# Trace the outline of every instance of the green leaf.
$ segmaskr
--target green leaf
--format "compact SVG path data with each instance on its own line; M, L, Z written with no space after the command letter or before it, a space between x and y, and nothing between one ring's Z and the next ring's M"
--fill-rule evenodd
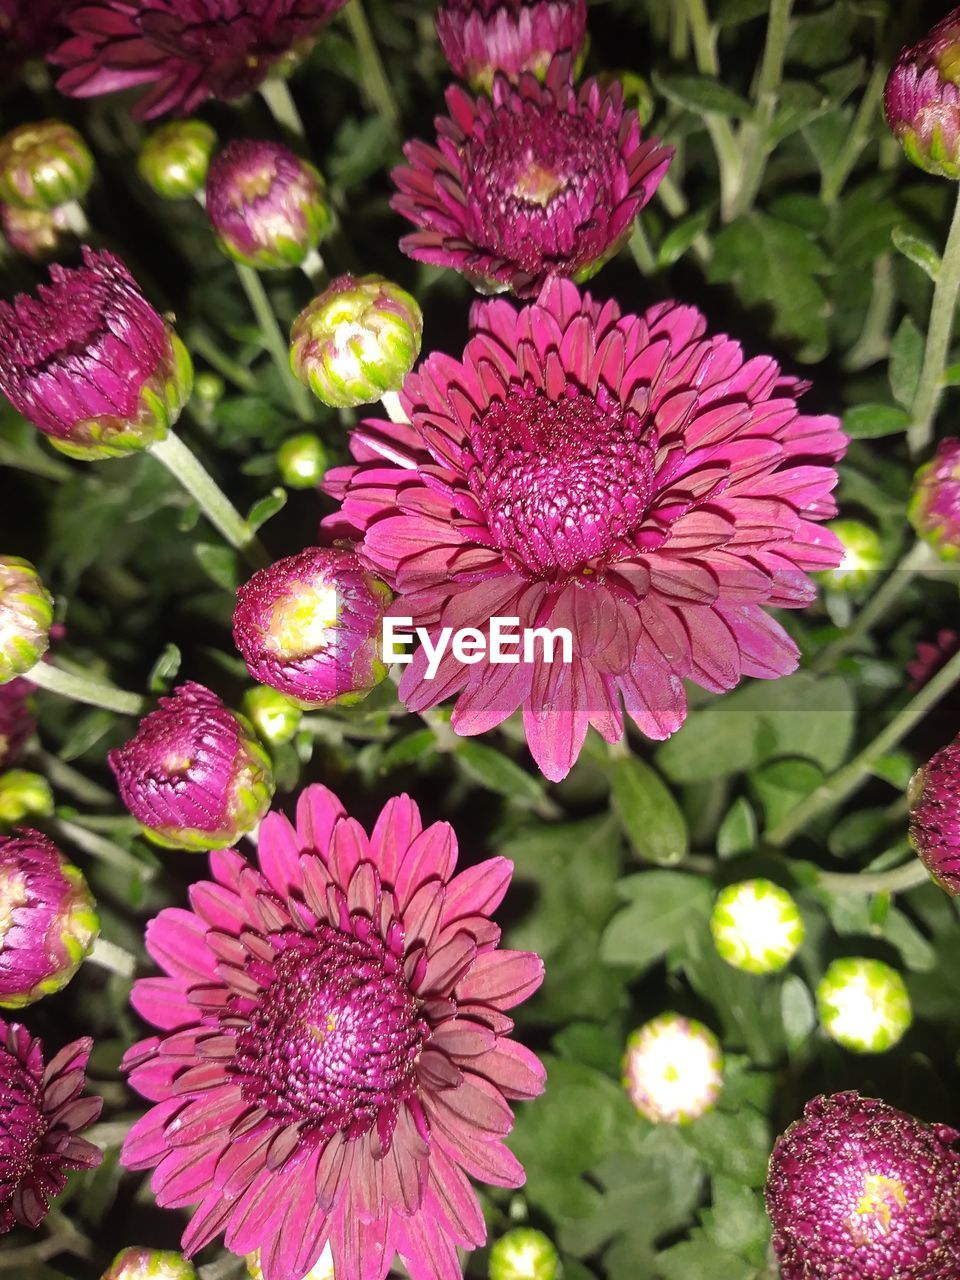
M174 643L168 643L156 661L148 677L148 687L151 693L160 694L167 692L181 667L182 657L180 649Z
M635 756L615 759L611 764L612 803L632 848L639 858L667 865L681 861L689 851L689 838L685 819L671 792L652 768Z
M894 245L900 252L923 271L936 283L941 267L941 258L932 245L911 233L905 227L897 226L892 231L891 238Z
M472 740L460 740L455 751L456 759L466 775L474 782L525 807L534 809L543 808L547 801L546 793L542 784L513 761L494 748Z
M657 252L657 264L661 267L669 267L683 257L698 237L705 232L711 221L711 214L709 210L703 210L678 222L661 242Z
M813 761L800 758L792 758L773 761L760 767L750 778L751 787L763 808L766 828L772 828L801 801L813 792L824 780L823 770Z
M425 728L399 738L384 751L381 763L385 771L416 763L436 754L436 737L432 729Z
M769 12L769 0L719 0L716 9L716 24L721 27L738 25L761 16L766 16Z
M284 508L288 499L287 491L281 487L275 487L271 492L258 500L251 508L247 517L247 522L255 532Z
M229 592L234 593L239 585L239 570L237 556L232 549L220 545L205 543L196 543L193 548L195 557L201 566L216 585Z
M680 1242L658 1255L657 1262L658 1274L666 1280L716 1280L720 1275L725 1280L756 1280L756 1268L742 1259L726 1251L718 1250L716 1244L699 1233L694 1233L695 1238Z
M756 846L758 830L755 812L747 797L739 797L726 814L720 826L717 837L717 851L720 858L730 858L752 852Z
M792 1051L796 1051L806 1041L816 1028L817 1018L814 1000L805 982L796 974L788 974L783 983L780 995L784 1032L787 1044Z
M699 877L678 872L652 871L628 877L619 883L617 890L633 899L609 924L602 937L600 953L603 962L642 970L649 967L683 942L693 921L705 927L714 894L709 882Z
M880 404L868 404L858 406L849 410L844 414L843 423L844 429L852 438L861 439L880 438L905 432L910 424L910 416L904 409Z
M923 336L910 316L905 316L891 344L889 371L890 386L895 400L906 408L911 406L916 395L925 351L925 342Z
M747 100L724 84L706 77L667 75L654 72L652 79L655 88L670 101L698 115L715 114L741 119L749 119L753 114L753 107Z

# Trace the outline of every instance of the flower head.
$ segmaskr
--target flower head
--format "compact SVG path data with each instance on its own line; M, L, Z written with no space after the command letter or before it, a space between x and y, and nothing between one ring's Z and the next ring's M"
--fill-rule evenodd
M880 536L875 529L857 520L842 519L831 522L829 528L841 544L843 555L839 565L823 573L822 579L833 591L856 594L876 581L876 575L886 568L886 557Z
M956 739L934 755L926 766L918 771L911 782L909 796L911 809L909 835L914 849L937 883L952 895L960 895L960 734Z
M595 79L588 81L578 90L569 81L569 66L562 59L552 64L544 84L528 72L515 87L504 76L495 79L491 97L472 98L458 85L447 89L448 117L437 118L438 146L413 141L404 148L409 165L392 173L398 192L391 204L419 229L401 241L402 250L418 261L459 270L490 289L511 288L518 296L533 297L550 276L587 280L625 244L638 211L648 202L669 166L673 151L656 140L643 141L636 112L625 111L618 83L603 90Z
M387 672L382 660L382 620L392 594L364 568L351 551L314 547L281 560L257 572L238 592L234 619L234 640L253 678L280 691L304 707L318 707L338 701L355 702L383 680Z
M89 0L70 7L64 18L70 34L57 51L55 60L66 69L56 86L66 95L89 97L144 85L151 86L133 111L139 118L151 118L170 112L189 114L207 99L236 100L258 87L278 63L282 63L294 47L312 38L347 0L245 0L241 6L234 0Z
M510 665L484 660L466 667L448 649L433 680L423 648L406 667L399 691L408 708L419 711L457 694L451 725L460 734L485 733L522 706L528 743L542 771L561 779L576 759L590 723L612 742L623 734L621 703L646 735L662 740L679 728L686 714L684 678L716 691L732 688L745 675L772 678L794 670L798 651L763 607L803 607L815 597L807 572L839 563L840 543L817 523L834 515L835 461L847 443L835 418L804 415L795 403L802 389L769 358L745 359L739 345L725 337L707 337L704 318L694 308L661 303L642 316L621 315L615 303L596 304L568 282L551 282L536 303L518 311L502 300L476 305L475 330L459 362L435 353L407 378L400 400L411 423L366 422L352 435L357 466L328 471L325 487L344 504L326 523L335 536L362 536L359 557L396 592L390 613L411 618L437 641L441 627L489 629L490 618L516 618L520 631L567 630L574 660L547 662L544 645L535 645L532 660Z
M489 91L498 72L515 81L526 71L544 77L555 55L566 54L576 61L583 52L587 37L587 0L442 0L436 14L436 28L443 51L456 76L470 82L474 88Z
M207 179L207 212L221 248L231 259L262 270L301 265L331 227L332 217L321 175L312 165L298 157L289 148L276 143L244 139L231 142L212 160Z
M718 953L732 967L751 973L761 974L779 971L793 958L803 941L805 934L804 922L794 899L786 890L766 879L755 879L730 885L721 891L717 898L710 921L711 931Z
M466 1173L505 1187L522 1184L524 1171L502 1142L514 1119L507 1100L534 1097L543 1089L543 1071L535 1056L508 1038L513 1024L505 1011L527 998L540 984L543 964L533 954L498 950L499 931L489 918L508 886L512 865L500 857L454 876L458 848L450 826L438 823L423 831L417 806L404 796L388 802L369 837L326 788L313 786L300 796L295 829L277 812L264 819L258 841L259 870L231 850L211 854L213 880L191 887L192 912L167 908L147 928L147 949L168 976L137 982L132 997L135 1008L161 1031L129 1052L130 1083L157 1104L130 1130L122 1157L128 1168L156 1168L152 1184L162 1207L199 1204L182 1244L190 1256L224 1231L226 1247L242 1255L258 1249L264 1280L301 1280L330 1246L336 1280L383 1280L397 1254L412 1274L460 1280L457 1246L478 1247L486 1238L483 1218Z
M663 1013L629 1035L623 1067L625 1088L636 1110L653 1123L686 1124L696 1119L714 1106L723 1086L723 1058L718 1040L708 1028L698 1021L673 1013Z
M268 808L274 791L271 762L259 743L249 722L227 709L215 693L191 681L178 687L171 696L159 699L159 707L141 721L135 737L108 756L123 801L151 839L162 846L201 851L231 844L256 826Z
M960 633L945 628L938 631L934 641L925 640L917 642L915 657L912 661L906 664L906 670L911 678L910 689L915 692L926 684L960 649Z
M26 209L50 210L83 197L91 185L94 169L93 158L83 139L73 127L55 119L23 124L0 138L0 199L13 206Z
M16 763L22 748L36 728L31 699L34 686L24 679L16 678L0 685L0 769L7 769ZM2 628L2 604L0 604L0 628Z
M0 825L9 826L21 823L28 817L52 817L55 807L53 791L46 777L35 772L19 769L10 769L0 773Z
M33 565L20 557L0 556L0 686L30 671L48 650L54 602Z
M322 402L333 407L348 408L373 403L389 392L398 392L420 353L423 324L421 307L409 293L380 276L352 277L347 275L336 278L297 318L291 332L291 364L294 371Z
M489 1280L558 1280L561 1275L561 1261L552 1241L543 1232L530 1228L515 1228L499 1238L491 1248L489 1266Z
M210 164L217 142L216 131L204 121L192 119L171 122L156 129L146 140L138 158L138 171L157 196L166 199L192 198L204 189Z
M778 1139L771 1157L766 1187L767 1208L774 1229L773 1242L783 1280L808 1280L813 1276L855 1280L952 1280L960 1271L960 1158L951 1147L960 1134L942 1125L929 1125L878 1100L847 1092L808 1101L802 1116Z
M889 75L885 89L884 106L888 124L912 162L927 172L952 179L960 179L960 10L954 10L923 39L902 49Z
M103 1275L100 1280L197 1280L197 1272L193 1265L176 1252L155 1250L149 1248L129 1247L117 1254L111 1265Z
M276 746L290 742L296 734L302 719L302 710L282 694L272 688L258 684L244 693L243 704L245 712L263 742Z
M25 209L0 202L0 232L14 251L26 257L42 260L53 256L60 247L65 232L70 230L62 209L54 209L50 211Z
M832 961L816 989L817 1012L821 1026L829 1037L851 1051L861 1053L878 1053L888 1051L900 1041L912 1023L913 1017L910 999L902 977L895 969L879 960L856 957L846 957Z
M57 847L39 832L23 829L11 836L0 837L0 1006L13 1009L23 1007L65 987L90 952L99 933L99 921L93 899L82 873L65 859Z
M108 251L97 253L85 246L80 268L50 267L50 284L39 286L36 296L18 295L11 304L0 301L0 390L20 413L49 438L59 451L83 460L123 456L163 438L189 398L193 373L189 355L170 325L150 305L123 263Z
M319 1260L301 1280L335 1280L331 1248L328 1244L324 1249ZM264 1280L264 1274L260 1264L260 1255L259 1250L247 1256L246 1260L248 1272L251 1280Z
M42 1043L21 1026L0 1021L0 1235L18 1225L36 1229L47 1215L50 1200L65 1188L68 1171L98 1166L103 1157L99 1149L78 1135L100 1115L102 1099L81 1096L92 1040L83 1038L69 1045L44 1064Z
M327 451L321 439L315 433L305 432L288 437L277 451L277 464L282 481L286 487L300 489L315 488L320 483L329 464Z
M909 510L910 519L919 536L935 548L944 559L953 560L960 557L960 437L942 440L933 459L918 471Z

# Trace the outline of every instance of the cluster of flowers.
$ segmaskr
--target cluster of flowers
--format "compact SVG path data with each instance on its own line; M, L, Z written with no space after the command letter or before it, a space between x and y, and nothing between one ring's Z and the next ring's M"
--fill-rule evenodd
M387 612L427 628L486 627L496 614L570 629L576 654L570 667L444 663L432 682L417 654L399 685L406 706L421 712L454 695L453 730L482 734L520 710L532 756L550 780L567 775L592 724L611 743L624 735L623 710L650 739L669 737L686 718L684 679L716 692L795 670L799 652L768 608L804 608L816 593L809 575L842 566L832 493L846 441L836 418L802 413L803 384L709 328L695 308L665 301L636 316L580 290L623 246L670 165L671 149L644 137L618 86L576 81L587 35L585 0L445 0L437 16L439 38L456 77L433 145L412 141L394 178L394 208L417 228L400 242L407 255L521 299L476 302L463 355L419 358L423 316L409 293L378 277L340 277L300 314L291 333L291 369L323 402L343 409L383 401L388 417L362 421L350 436L354 463L325 473L324 490L340 503L313 546L260 569L237 593L233 638L256 682L249 721L193 681L165 697L110 760L123 801L156 844L210 853L211 879L191 886L191 910L165 909L147 928L147 951L165 975L136 982L132 1005L158 1031L126 1055L131 1084L153 1104L124 1143L125 1166L150 1170L158 1204L196 1207L182 1244L188 1257L219 1236L265 1280L296 1280L335 1271L338 1280L382 1280L398 1256L415 1280L457 1280L458 1250L483 1244L486 1227L469 1177L517 1187L524 1172L504 1143L514 1121L510 1102L537 1096L545 1080L537 1058L511 1038L510 1011L541 984L539 957L501 949L493 916L513 870L499 857L456 874L457 840L446 823L426 827L409 797L392 799L368 834L322 786L302 792L294 825L271 811L272 763L261 741L293 736L299 709L358 699L385 676L379 637ZM784 1280L841 1272L948 1280L960 1265L955 1134L851 1093L814 1101L773 1151L767 1193ZM0 307L0 391L64 453L87 461L164 445L191 391L191 357L118 258L85 246L79 268L51 267L49 284ZM138 112L149 117L247 93L298 53L343 2L90 1L66 12L60 89L82 96L147 84ZM239 139L223 148L203 121L178 121L155 132L140 158L141 173L164 198L202 196L217 242L244 269L306 268L333 221L319 172L283 145ZM22 1026L1 1024L0 1229L39 1223L70 1169L94 1165L100 1153L78 1134L99 1114L99 1099L81 1096L89 1042L67 1046L44 1067L41 1047ZM98 919L83 877L40 832L23 831L0 841L0 1006L15 1009L63 987L95 944ZM50 249L95 177L89 150L69 126L44 121L0 141L0 189L8 237L31 252ZM719 1043L706 1026L666 1013L630 1037L623 1074L636 1108L652 1123L686 1123L715 1103L724 1082ZM913 158L944 173L955 138L954 17L901 59L890 78L887 115ZM902 979L880 963L851 957L830 967L817 993L823 1028L846 1047L875 1052L895 1044L911 1021ZM719 954L745 972L768 973L789 963L804 939L796 903L776 885L755 880L723 891L711 921ZM931 873L951 892L960 892L960 739L932 759L913 784L912 840ZM10 556L0 564L0 680L39 680L54 604L32 566ZM918 477L912 514L917 530L947 556L960 553L960 440L946 440ZM525 1249L548 1277L557 1255L536 1233L517 1233L493 1260L503 1276ZM109 1280L150 1275L159 1255L129 1250L114 1262ZM30 728L21 696L3 741L11 754ZM256 865L229 847L259 826ZM23 50L35 52L28 24L14 15ZM194 1268L174 1254L171 1275L190 1277Z

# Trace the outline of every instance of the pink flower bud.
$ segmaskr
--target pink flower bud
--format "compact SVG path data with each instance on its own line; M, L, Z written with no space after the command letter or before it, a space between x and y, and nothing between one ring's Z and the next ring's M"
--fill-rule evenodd
M960 24L960 9L956 9L931 30L927 37L901 50L887 80L884 102L887 121L910 161L927 172L955 180L960 178Z
M909 795L911 810L909 836L914 849L935 880L951 895L960 895L960 735L934 755L926 766L917 772L910 784Z
M960 438L946 438L941 442L933 459L918 471L909 510L910 518L919 536L935 548L944 559L953 560L960 557Z

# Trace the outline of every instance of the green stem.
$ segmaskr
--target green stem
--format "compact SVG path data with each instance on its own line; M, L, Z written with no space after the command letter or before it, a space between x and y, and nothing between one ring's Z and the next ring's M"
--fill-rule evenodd
M908 433L908 443L912 455L921 454L932 441L933 425L943 386L943 377L953 330L955 312L960 284L960 187L958 185L957 198L950 230L934 292L923 365L912 409L912 424Z
M45 690L91 706L98 707L121 714L139 716L145 711L147 704L145 698L118 689L104 682L66 670L49 662L41 661L30 670L27 677L32 683Z
M344 11L361 62L364 91L370 103L384 119L392 133L397 131L400 119L400 111L376 44L361 0L351 0Z
M118 945L100 937L96 942L88 960L114 975L128 979L132 977L135 972L137 963L135 956Z
M30 758L36 762L53 787L66 793L82 803L97 806L108 806L116 803L116 796L52 754L40 748L30 751Z
M634 225L629 242L630 251L639 270L645 277L655 274L657 270L657 263L640 219L638 218Z
M903 892L928 882L931 876L917 857L909 862L885 872L837 873L822 871L819 875L819 884L824 888L837 893L849 893L874 894Z
M884 254L874 262L871 296L860 337L844 358L842 364L845 371L858 372L887 357L890 349L890 334L896 302L896 294L892 255Z
M686 0L686 13L692 35L697 65L701 75L716 77L720 70L717 52L717 32L709 17L704 0Z
M924 686L879 735L859 754L789 812L764 838L773 847L783 847L806 827L826 812L834 808L860 787L871 773L878 759L898 745L905 736L960 679L960 653L958 653Z
M771 149L770 133L778 105L778 92L783 72L793 0L772 0L764 51L758 76L755 97L755 119L747 122L741 132L742 161L736 195L728 207L726 220L731 220L748 212L755 200L761 184L766 161Z
M830 205L835 203L869 141L887 74L886 64L878 62L874 68L866 87L849 133L839 154L831 167L822 173L821 186L821 196L824 203Z
M240 390L246 393L257 393L258 383L254 374L223 351L205 331L198 329L189 334L188 345L214 369Z
M305 421L314 421L316 417L314 405L309 393L292 372L290 365L289 344L281 329L259 274L252 268L235 262L235 267L242 286L255 316L263 339L285 386L292 405L298 416Z
M235 549L242 551L256 567L269 563L269 559L251 527L240 515L227 497L188 447L171 430L165 438L151 446L151 453L161 462L198 504L210 522Z
M684 62L688 54L690 32L687 13L684 7L680 5L671 5L670 55L673 62Z
M670 217L674 219L683 218L689 211L689 202L683 192L668 174L661 182L657 190L657 195ZM709 263L713 252L709 238L705 232L700 232L691 244L694 252L703 265Z
M155 869L142 862L126 849L114 842L73 822L62 819L57 819L50 825L58 837L109 866L128 874L134 874L146 880L152 878Z
M285 77L278 75L269 76L261 85L259 92L278 125L300 141L306 140L306 133L302 119Z
M937 563L937 558L925 542L918 541L911 548L859 613L850 627L840 636L823 650L811 668L819 674L831 669L835 659L854 646L859 640L868 635L910 584L916 575L926 567Z

